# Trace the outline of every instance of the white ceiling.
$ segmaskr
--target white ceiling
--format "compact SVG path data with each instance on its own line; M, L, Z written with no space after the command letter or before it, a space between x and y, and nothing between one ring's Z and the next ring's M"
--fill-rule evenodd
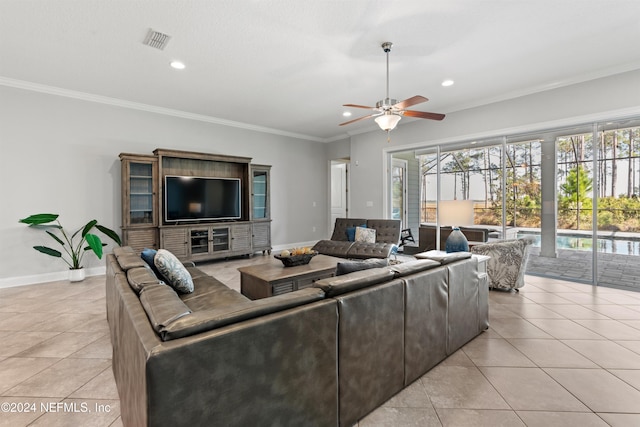
M640 0L333 0L0 0L0 84L56 91L74 96L80 93L183 112L214 121L232 121L322 141L377 128L372 119L341 128L343 103L372 105L385 96L385 56L379 45L386 40L395 43L390 58L390 96L399 100L420 94L431 100L412 109L446 113L582 81L640 68ZM163 51L142 44L150 28L173 36ZM184 61L187 69L179 71L168 66L173 59ZM446 89L440 85L444 79L454 79L455 85ZM353 118L366 114L366 110L354 110Z

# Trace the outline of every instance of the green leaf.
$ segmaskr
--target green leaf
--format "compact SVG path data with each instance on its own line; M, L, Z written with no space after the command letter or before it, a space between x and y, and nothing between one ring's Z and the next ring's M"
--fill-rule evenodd
M96 228L113 240L120 246L122 245L121 240L118 234L112 230L104 226L97 224L96 223Z
M60 245L65 246L65 243L57 236L51 232L47 230L45 232L49 235L60 244Z
M38 214L32 215L26 218L20 219L19 222L31 225L36 225L45 224L54 221L58 218L59 214L50 214L44 213L46 214Z
M34 246L33 248L38 251L40 252L51 256L60 258L61 256L62 258L62 253L54 249L43 246Z
M82 236L85 237L93 227L97 224L97 220L94 219L94 220L89 221L84 227L82 232Z
M101 259L103 254L103 249L102 243L100 239L97 235L91 234L89 233L84 236L86 240L90 247L99 259Z

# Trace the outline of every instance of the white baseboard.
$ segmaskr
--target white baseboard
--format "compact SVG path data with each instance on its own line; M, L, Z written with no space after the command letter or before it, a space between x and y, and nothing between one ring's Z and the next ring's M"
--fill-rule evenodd
M68 270L36 275L13 277L0 279L0 289L26 285L30 285L58 281L64 281L68 280L69 274ZM279 251L299 247L312 247L318 241L309 241L305 242L297 242L273 246L273 251ZM106 274L106 266L101 267L87 268L86 271L86 277L102 275Z
M36 275L13 277L0 279L0 289L26 285L31 285L49 282L60 281L67 281L69 277L69 270L64 270L64 271L48 273ZM86 277L104 275L106 272L106 266L100 266L102 267L86 268Z

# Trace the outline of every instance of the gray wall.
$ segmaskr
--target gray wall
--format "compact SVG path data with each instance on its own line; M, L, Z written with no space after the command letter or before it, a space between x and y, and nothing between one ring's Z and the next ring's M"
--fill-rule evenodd
M77 229L94 218L104 225L119 230L121 224L120 177L119 152L150 154L156 147L252 157L255 163L272 165L272 242L275 247L315 241L324 236L327 222L327 144L210 123L7 87L0 85L0 182L2 206L0 219L0 286L64 279L66 267L62 261L37 253L31 246L39 244L50 244L48 236L18 223L19 219L35 213L59 213L64 228ZM103 272L104 262L89 254L84 265L94 274Z
M12 284L62 279L65 268L61 262L37 253L30 246L46 242L45 236L16 222L31 213L47 212L60 213L63 224L69 228L81 227L91 217L116 230L120 225L120 167L118 157L119 152L150 153L157 147L252 157L255 163L272 164L272 244L282 247L299 242L310 242L325 237L328 218L328 164L330 159L351 158L350 181L350 217L384 218L385 152L407 150L429 144L529 131L597 119L608 119L640 114L640 70L638 70L453 113L442 122L419 120L403 123L391 133L391 142L387 142L387 134L378 130L353 136L347 141L338 141L326 144L210 123L7 87L0 86L0 201L0 286ZM104 262L89 258L86 265L99 273Z
M391 134L391 141L387 142L387 133L377 131L356 135L351 138L351 162L359 165L351 168L351 213L353 217L381 217L385 216L384 198L385 164L386 152L409 150L437 143L444 143L539 130L597 120L605 120L640 114L640 70L637 70L521 97L484 106L451 113L441 122L423 120L401 123Z

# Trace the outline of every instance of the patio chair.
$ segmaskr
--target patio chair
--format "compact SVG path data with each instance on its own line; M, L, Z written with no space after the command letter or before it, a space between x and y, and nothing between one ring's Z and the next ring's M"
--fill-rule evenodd
M533 238L526 237L518 239L496 242L491 242L474 246L470 249L473 254L486 255L491 257L487 263L487 273L489 280L489 289L511 290L515 289L516 293L525 283L524 278L530 247L533 242Z

